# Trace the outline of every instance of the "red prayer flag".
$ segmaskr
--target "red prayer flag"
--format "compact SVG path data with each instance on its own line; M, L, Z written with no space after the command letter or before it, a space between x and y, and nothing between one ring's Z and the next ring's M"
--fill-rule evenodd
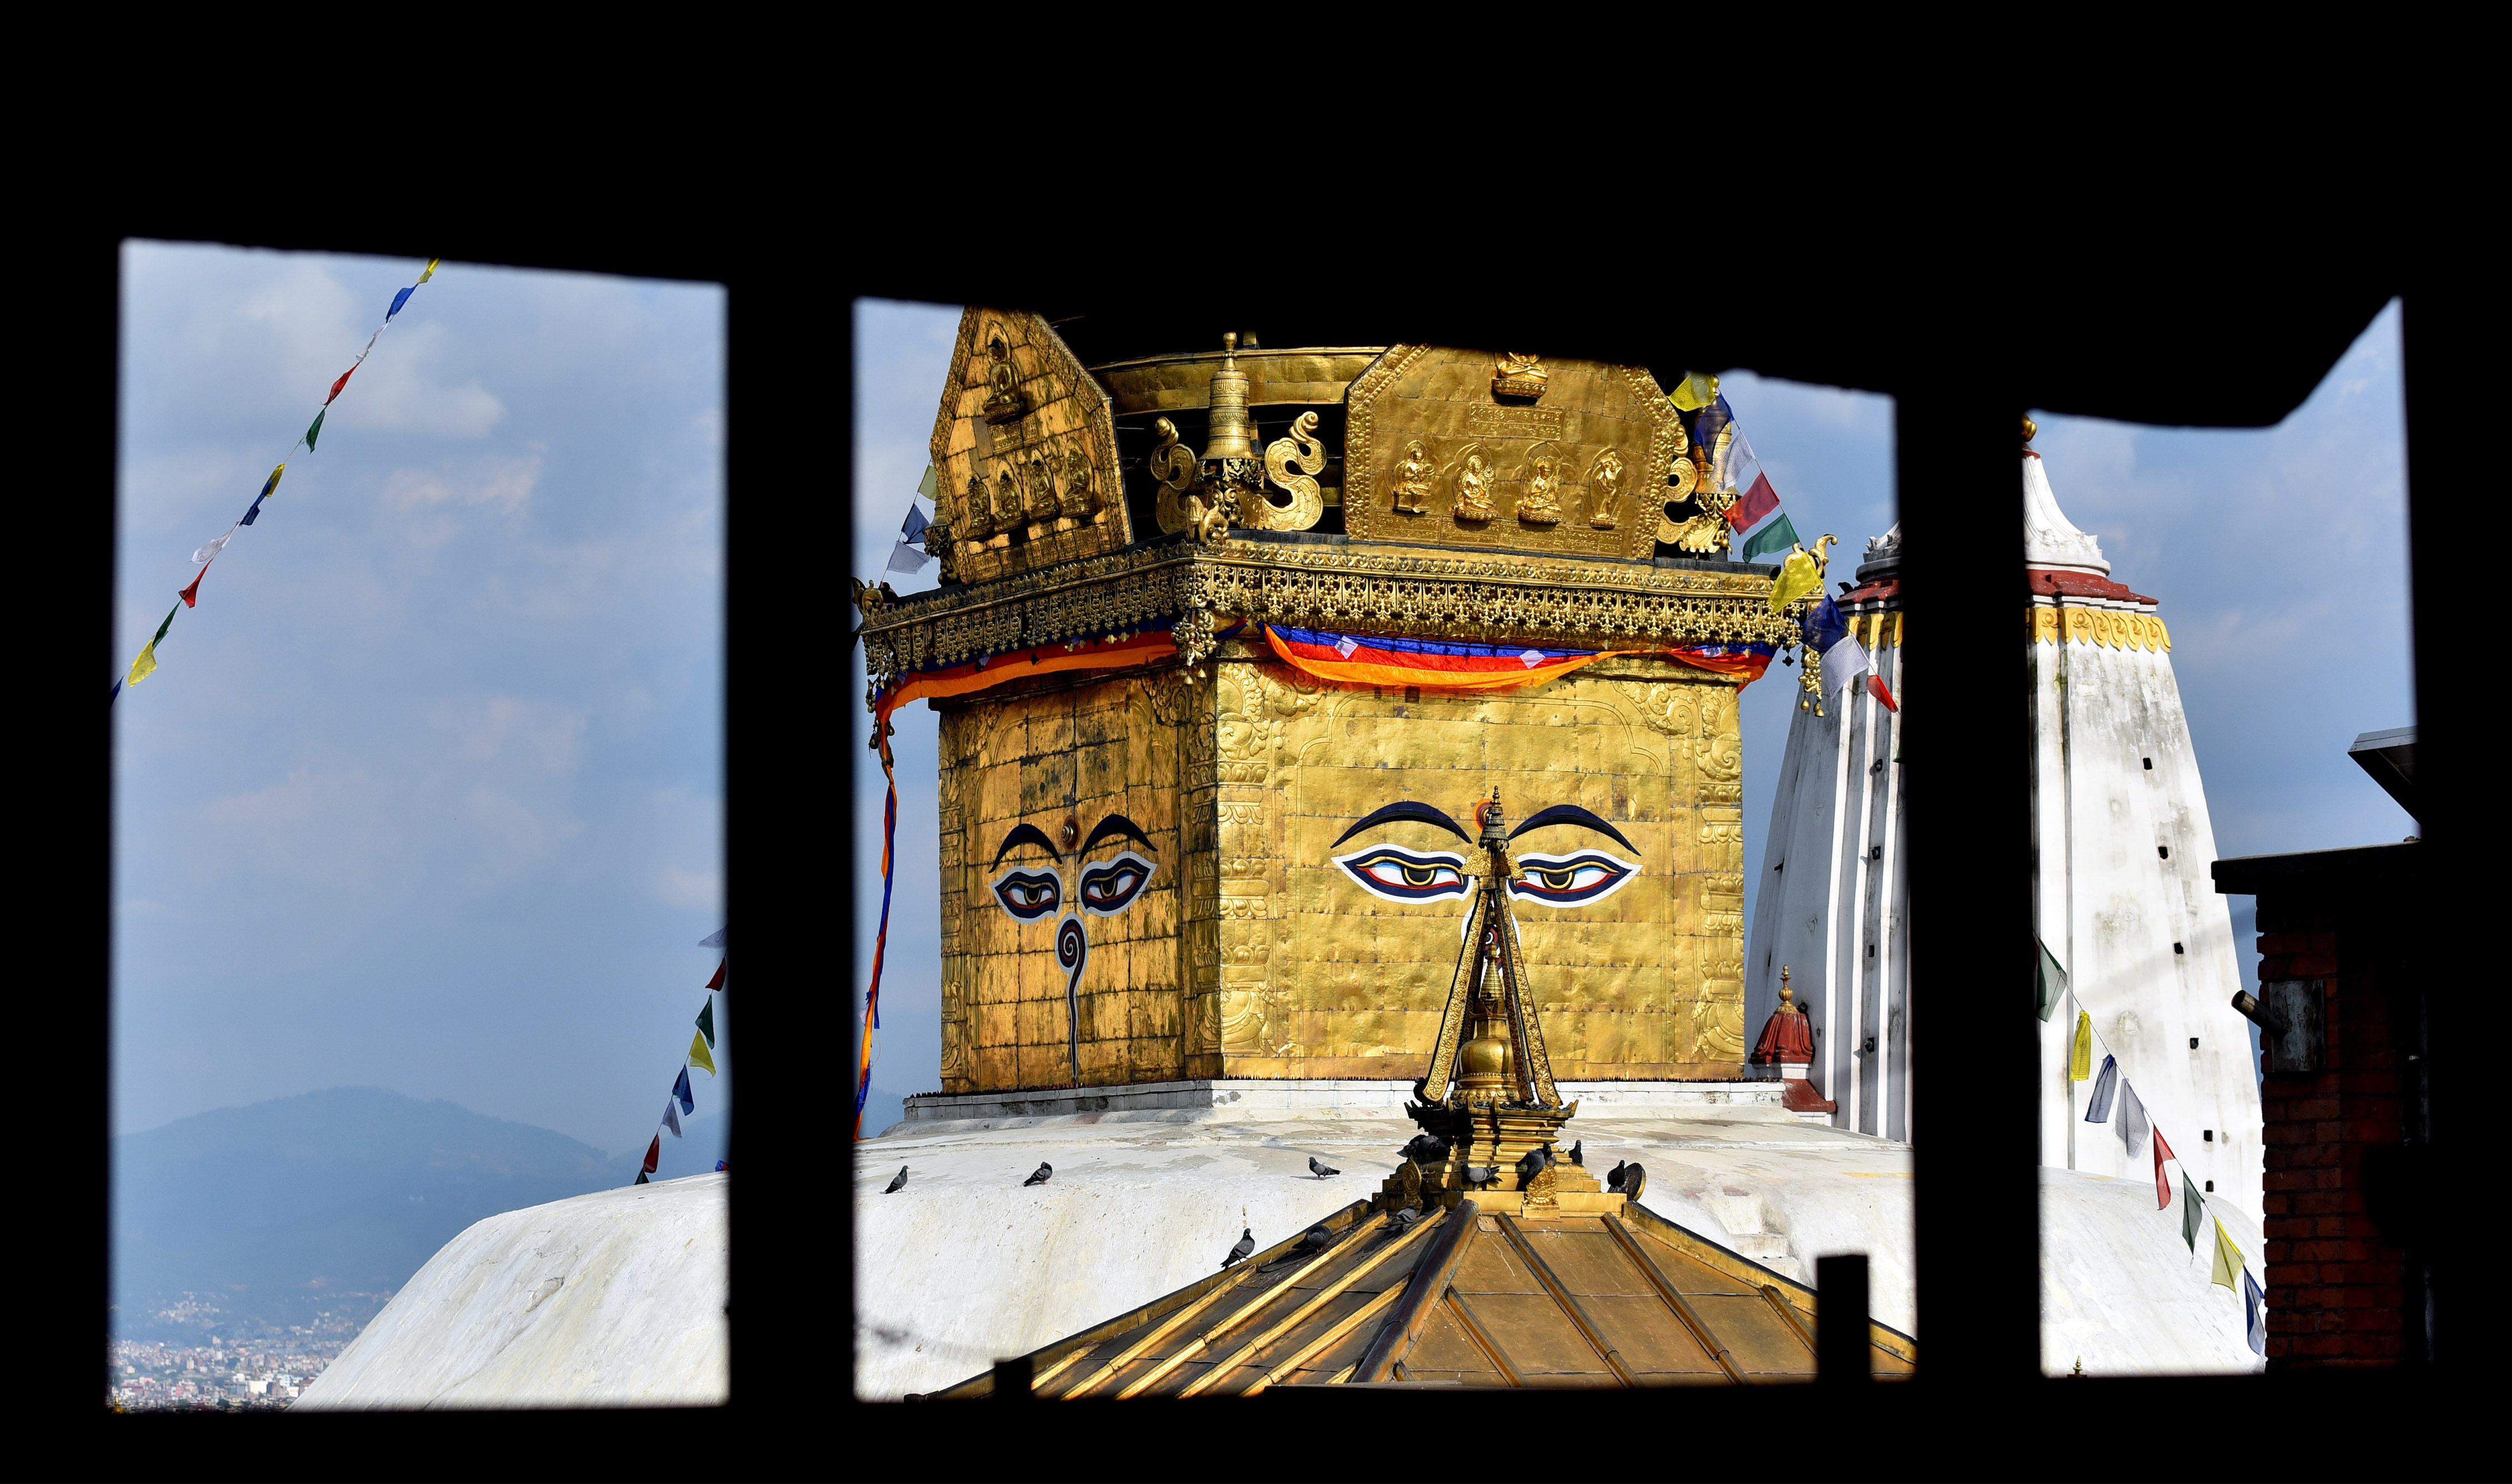
M659 1161L660 1135L658 1131L645 1156L641 1172L649 1176L657 1170Z
M1881 679L1870 671L1866 678L1869 690L1888 711L1898 712L1898 705Z
M1780 504L1779 498L1766 477L1757 470L1755 479L1746 492L1742 494L1726 512L1726 518L1737 530L1746 530L1755 525Z
M720 990L724 985L726 966L726 960L720 960L719 968L706 986L710 991Z
M2155 1178L2158 1191L2158 1211L2168 1208L2171 1198L2171 1191L2164 1167L2166 1161L2178 1157L2172 1152L2159 1127L2153 1130L2153 1152Z
M197 594L200 583L208 568L206 563L191 584L179 592L178 596L186 606L197 606Z
M340 393L358 366L354 365L334 383L325 404L327 408Z

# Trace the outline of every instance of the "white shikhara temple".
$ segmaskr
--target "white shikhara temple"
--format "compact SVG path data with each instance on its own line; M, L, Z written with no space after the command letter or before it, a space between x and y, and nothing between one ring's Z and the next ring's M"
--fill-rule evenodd
M2152 1182L2151 1148L2120 1138L2121 1121L2083 1121L2096 1082L2070 1079L2070 1051L2080 1013L2091 1016L2095 1074L2108 1056L2202 1191L2257 1228L2261 1207L2260 1113L2247 1027L2228 1002L2242 984L2226 901L2212 891L2213 831L2157 603L2114 581L2097 541L2061 513L2039 454L2025 450L2022 477L2027 523L2026 663L2031 684L2038 935L2069 975L2070 991L2043 1028L2037 1119L2044 1167ZM1797 712L1782 767L1748 957L1748 1025L1776 1006L1783 967L1814 1029L1813 1088L1837 1105L1836 1126L1909 1141L1911 996L1904 930L1906 820L1899 777L1900 719L1863 682L1827 676L1825 713ZM1840 606L1896 703L1903 697L1899 527L1872 542Z

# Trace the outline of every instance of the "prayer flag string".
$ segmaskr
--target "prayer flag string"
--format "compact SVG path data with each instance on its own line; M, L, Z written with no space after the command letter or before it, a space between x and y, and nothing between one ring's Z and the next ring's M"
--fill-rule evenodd
M332 385L307 431L288 449L292 456L298 446L314 452L329 410L419 286L428 283L442 259L430 258L414 283L397 292L382 321L350 366ZM197 564L201 569L179 593L180 607L196 606L202 580L239 529L255 524L263 505L278 487L288 466L285 459L274 468L243 515L222 534L193 551L188 565ZM136 684L158 668L157 646L165 638L174 615L173 611L135 660L127 675L114 680L107 705L116 703L125 684Z
M658 1170L662 1136L667 1132L675 1139L685 1138L681 1119L695 1113L695 1097L689 1074L693 1068L705 1071L712 1076L718 1073L711 1052L718 1045L713 995L726 989L728 952L705 987L710 993L693 1023L697 1031L672 1084L650 1145L633 1184L648 1184ZM726 938L723 930L705 940L701 946L723 946ZM728 1169L727 1161L718 1161L717 1171Z

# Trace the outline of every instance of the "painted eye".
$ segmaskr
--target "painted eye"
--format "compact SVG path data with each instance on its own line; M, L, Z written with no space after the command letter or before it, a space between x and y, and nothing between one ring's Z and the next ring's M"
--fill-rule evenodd
M1610 895L1641 872L1639 865L1595 850L1570 856L1528 855L1517 858L1526 879L1511 883L1511 896L1518 900L1562 907L1583 907Z
M1445 852L1422 855L1382 844L1332 859L1368 892L1385 899L1402 902L1423 902L1466 894L1467 888L1463 856Z
M1131 851L1124 851L1110 861L1085 867L1079 877L1079 905L1086 912L1101 916L1114 916L1128 907L1147 885L1157 868L1156 863Z
M990 884L995 897L1008 915L1021 921L1037 920L1051 915L1061 906L1062 890L1059 878L1050 873L1036 872L1015 868L1001 875Z

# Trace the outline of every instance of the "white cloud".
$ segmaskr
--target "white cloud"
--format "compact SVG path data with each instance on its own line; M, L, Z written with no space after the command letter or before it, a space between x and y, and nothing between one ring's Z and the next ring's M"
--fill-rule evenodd
M719 907L723 899L720 872L713 871L691 871L667 866L653 876L652 884L655 899L665 905L678 908L702 909Z
M585 710L518 697L502 696L480 700L439 701L435 711L436 725L455 741L458 756L472 763L509 762L537 773L564 774L574 772L580 761L588 720Z

